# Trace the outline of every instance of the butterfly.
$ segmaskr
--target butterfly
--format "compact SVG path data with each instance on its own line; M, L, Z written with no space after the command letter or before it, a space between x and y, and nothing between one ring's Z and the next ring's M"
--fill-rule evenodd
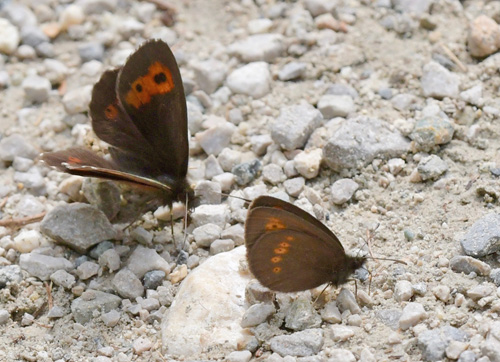
M163 204L171 206L174 201L189 203L194 197L194 193L186 179L189 155L189 151L186 101L180 72L174 56L168 45L160 40L151 40L142 45L127 60L123 67L105 72L94 86L89 107L93 130L98 137L109 144L110 161L85 148L72 148L61 151L43 153L40 158L45 163L69 174L126 182L155 194Z
M260 196L250 204L245 224L245 243L247 250L247 259L250 270L262 285L272 290L280 292L295 292L311 289L326 283L337 285L345 283L351 274L365 263L366 257L353 257L346 254L342 245L336 236L325 225L308 213L296 206L282 200L268 196Z

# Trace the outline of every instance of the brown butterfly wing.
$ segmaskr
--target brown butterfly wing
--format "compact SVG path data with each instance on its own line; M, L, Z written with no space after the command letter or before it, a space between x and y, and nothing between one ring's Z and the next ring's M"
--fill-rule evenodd
M283 292L293 292L311 289L331 281L334 270L345 261L345 253L341 250L333 248L328 243L307 233L286 229L263 234L255 243L252 249L248 250L248 260L250 270L260 283L272 290Z
M273 230L273 228L285 228L309 233L314 236L318 237L331 243L333 247L338 248L343 251L343 246L335 235L321 222L307 212L292 204L270 196L260 196L253 201L249 206L247 218L245 224L245 241L247 248L251 248L258 238L264 233Z
M118 74L116 91L118 96L119 102L130 119L149 146L155 153L154 157L161 165L161 173L169 178L173 182L184 182L187 171L189 153L186 103L181 76L175 58L167 44L159 40L147 41L133 54L132 54Z

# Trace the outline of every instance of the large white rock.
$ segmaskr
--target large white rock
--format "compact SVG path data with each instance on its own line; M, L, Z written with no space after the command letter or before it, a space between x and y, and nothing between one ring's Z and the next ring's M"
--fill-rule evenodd
M202 358L202 354L210 352L212 356L215 351L219 352L222 359L227 353L237 350L237 343L245 338L244 329L239 325L245 310L245 287L251 278L250 274L240 272L240 261L245 258L246 247L241 246L231 251L218 254L210 258L191 273L182 283L174 301L162 320L162 341L165 354L171 358L181 358L187 360Z

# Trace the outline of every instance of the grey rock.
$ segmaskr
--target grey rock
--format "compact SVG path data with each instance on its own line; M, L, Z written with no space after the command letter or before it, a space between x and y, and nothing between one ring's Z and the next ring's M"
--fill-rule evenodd
M164 259L153 249L143 247L139 245L136 248L129 257L127 261L127 267L137 278L141 278L148 272L154 270L161 270L168 275L170 272L170 266L168 262Z
M198 199L198 205L205 204L220 204L222 197L221 191L222 193L221 184L214 181L207 181L203 180L203 181L198 182L194 190L195 191L195 195Z
M22 172L26 172L33 166L34 162L33 160L27 158L21 157L15 157L12 166L16 171Z
M248 350L244 350L240 351L234 351L228 354L227 357L227 361L230 362L249 362L252 356L252 352Z
M449 265L452 270L457 273L462 273L467 274L474 273L478 275L488 276L489 274L491 278L490 272L492 273L491 267L486 263L473 257L467 256L458 255L450 259Z
M238 125L242 122L244 121L243 113L242 113L241 109L237 108L234 108L230 110L228 116L230 122L236 125Z
M4 266L0 266L0 289L6 288L7 284L16 284L20 283L23 279L23 276L21 271L21 267L17 265L8 265Z
M399 321L399 326L402 330L406 330L411 327L417 325L421 321L427 318L427 314L422 304L415 302L411 302L406 305L401 314Z
M188 101L186 102L188 114L188 127L191 134L192 135L194 135L201 130L203 121L203 117L202 110L195 104L188 99Z
M276 312L275 307L270 303L258 303L250 306L245 312L242 318L240 325L244 328L248 328L253 327L265 322L272 315Z
M47 314L47 317L51 319L61 318L67 314L67 312L61 307L56 305L52 307Z
M104 53L104 47L102 44L94 42L88 42L90 43L85 43L78 46L78 49L79 55L83 63L86 62L93 60L97 60L101 61L103 59Z
M156 310L160 308L160 304L157 298L149 298L141 299L143 298L138 298L138 302L142 309L146 310L150 312L154 310Z
M323 345L323 331L320 329L310 329L304 331L296 332L292 334L278 336L271 338L269 342L271 350L277 353L283 357L286 356L290 356L305 357L314 355L318 353Z
M91 99L92 86L87 85L82 87L73 89L69 91L63 96L62 101L65 110L69 115L73 115L84 112L88 112L88 105Z
M332 324L341 323L342 319L341 314L337 306L335 301L331 301L327 303L321 311L321 318L325 321Z
M500 214L490 213L474 223L461 241L461 245L464 252L467 255L475 257L481 257L498 252L500 249Z
M230 239L218 239L211 243L210 248L210 253L211 255L215 255L222 252L226 252L231 250L234 249L235 245L234 241Z
M209 247L213 241L221 237L222 228L220 226L210 223L208 223L194 229L192 233L196 244L200 247Z
M395 300L401 302L410 300L413 296L413 292L412 285L409 281L405 280L400 280L396 282L394 290L394 296Z
M389 326L391 329L396 330L399 328L399 321L401 317L402 312L398 309L383 309L376 312L376 314L377 318L382 321L385 325Z
M117 325L120 319L121 315L117 310L113 309L106 313L103 313L101 317L104 324L108 327L113 327Z
M306 0L304 3L304 7L310 12L313 17L326 13L332 13L339 4L339 0Z
M351 86L346 84L340 83L334 83L326 90L325 94L338 95L348 95L353 99L357 99L359 96L358 92Z
M250 304L261 303L269 303L273 301L275 293L263 286L255 280L248 283L245 290L245 297L246 301Z
M79 323L84 324L90 321L95 310L103 311L106 313L119 307L121 302L121 298L115 295L95 290L88 289L84 292L81 297L75 299L71 305L71 311L76 322Z
M98 259L98 262L101 267L106 268L108 269L110 273L111 273L119 269L121 265L120 255L118 253L115 249L108 249L101 254Z
M445 356L445 350L451 340L465 342L467 339L467 333L450 326L445 326L439 329L428 330L419 334L417 338L417 346L421 349L423 358L427 361L436 361L443 360Z
M438 117L427 117L416 122L415 126L412 132L409 136L416 144L418 150L426 151L430 151L434 146L448 143L452 140L454 132L453 126L449 120Z
M491 269L491 273L489 273L489 276L493 282L494 282L497 287L500 287L500 268L496 268L492 270ZM1 288L1 283L0 286Z
M66 259L61 257L54 257L41 254L31 253L27 253L20 256L19 266L30 274L37 277L42 280L48 280L52 274L58 270L71 271L74 267L73 263Z
M431 61L424 66L421 81L422 90L425 97L432 97L437 99L441 99L445 97L455 98L458 97L460 81L458 76L439 64L433 61Z
M235 55L245 62L251 62L264 61L271 64L284 50L283 43L283 36L279 34L268 33L266 34L260 34L252 35L242 40L235 42L229 46L228 51L230 54Z
M293 301L289 308L285 318L285 327L290 329L296 331L304 330L312 328L318 328L321 324L321 318L314 308L311 301L309 297L304 296L300 296Z
M477 360L477 355L473 351L467 350L460 354L460 356L457 361L458 362L476 362Z
M419 98L412 94L403 93L395 95L391 100L391 103L393 107L397 110L402 111L414 109L419 102Z
M272 123L270 127L272 139L283 148L287 150L292 150L303 147L306 143L313 131L320 126L323 118L320 112L312 106L308 104L301 104L299 105L288 106L280 108L280 114L276 121Z
M255 135L250 137L251 148L254 153L259 156L261 156L265 154L269 145L270 145L274 142L269 134L265 134L263 135Z
M151 245L153 240L153 234L142 227L140 226L135 228L131 231L130 236L132 239L145 246Z
M3 325L4 325L9 321L10 317L10 316L9 312L5 309L0 309L0 326Z
M71 274L64 270L58 270L56 271L50 275L50 280L55 284L59 286L61 286L67 289L71 289L75 284L76 282L76 278Z
M36 75L26 76L21 85L24 91L25 95L25 99L29 102L38 103L42 103L46 101L49 97L51 89L51 84L49 80L43 77L42 77Z
M484 105L484 100L482 96L483 92L483 85L480 83L460 93L460 98L468 103L476 106L481 107Z
M217 158L219 163L223 170L227 172L231 171L233 167L241 163L241 152L228 148L224 148L219 154Z
M382 99L388 100L392 98L393 96L393 91L391 88L383 87L378 90L378 93Z
M96 178L85 178L82 184L82 193L90 204L95 206L105 214L110 221L117 215L120 210L121 200L121 195L119 187L117 184L111 181L95 179Z
M296 178L289 179L283 182L283 186L284 186L286 191L290 196L294 197L298 197L304 188L305 184L305 178L301 177L294 177Z
M279 184L280 183L286 180L286 177L284 173L282 168L278 165L274 164L268 164L263 167L262 172L262 176L264 181L268 182L273 185Z
M424 180L434 180L438 178L448 170L448 164L437 155L430 155L430 156L422 158L418 164L417 169L423 181Z
M393 0L393 6L397 11L404 12L410 12L416 14L422 14L428 12L434 0L421 0L416 2L412 0Z
M207 155L217 155L226 147L230 144L231 138L236 128L233 124L228 122L224 122L224 123L214 126L202 132L198 132L196 135L196 139L200 145Z
M244 243L244 229L242 225L240 224L235 224L224 230L221 234L221 239L230 239L234 241L236 246L243 245Z
M57 242L67 246L81 253L83 253L92 246L107 239L112 239L116 237L116 233L112 226L109 222L104 213L87 204L77 203L61 205L55 208L45 216L41 224L40 229L44 234L52 238Z
M500 362L500 321L495 321L490 324L488 333L485 340L481 346L481 352L487 357L488 357L491 362Z
M144 288L141 282L137 276L130 270L126 268L122 268L113 278L112 283L113 288L121 297L129 299L134 300L144 294Z
M247 95L256 99L263 97L271 91L271 76L268 63L263 62L253 62L239 68L230 73L226 81L228 87L234 93Z
M14 181L17 183L23 184L24 187L28 189L33 193L37 195L37 196L46 194L46 189L44 177L39 173L38 169L34 169L30 172L15 172L14 177Z
M215 176L222 174L224 171L220 165L217 159L214 155L209 155L205 161L204 160L205 166L205 178L209 180L213 178ZM226 149L228 148L223 148Z
M163 281L165 280L166 274L164 271L160 270L154 270L149 272L148 272L144 275L143 282L145 288L148 289L155 289L162 284Z
M351 314L358 314L362 311L358 304L354 295L349 289L343 288L342 288L337 297L336 302L337 306L342 313L347 310L349 310Z
M38 46L42 43L50 41L49 39L45 34L38 26L30 25L24 25L21 30L20 34L22 43L29 46L34 47Z
M355 111L355 105L353 100L350 96L346 95L336 95L326 94L319 99L317 107L322 114L325 119L329 119L337 117L346 117Z
M347 120L342 121L338 129L336 130L323 149L323 158L326 164L335 171L354 168L358 169L365 166L376 158L389 158L398 157L408 152L410 146L410 142L395 130L391 129L390 125L384 121L378 119L361 116Z
M302 62L297 62L291 61L293 62L288 63L282 67L278 73L278 76L279 80L284 81L294 80L302 77L305 73L307 66L307 64Z
M214 59L210 59L205 61L199 62L194 64L193 67L196 82L200 88L208 94L212 93L220 86L221 86L226 76L228 69L227 65L223 62Z
M342 179L336 181L331 187L331 201L335 204L340 205L350 200L356 191L358 190L359 186L355 181L351 179L346 178Z
M89 255L91 257L96 260L106 251L113 248L114 244L110 241L106 240L98 244L90 250Z
M196 227L210 223L215 224L223 228L229 220L230 215L229 210L227 205L199 205L191 215L193 225Z
M252 161L239 164L233 167L231 171L235 176L235 180L238 185L243 186L253 181L261 172L262 164L258 159Z
M91 277L97 275L97 274L99 270L99 264L89 261L87 261L78 266L78 267L76 271L77 274L80 279L83 280L89 279Z

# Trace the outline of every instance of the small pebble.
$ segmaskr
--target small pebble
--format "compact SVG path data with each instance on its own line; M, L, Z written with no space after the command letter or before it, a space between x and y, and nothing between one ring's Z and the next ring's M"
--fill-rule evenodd
M405 307L402 312L401 316L399 320L399 326L402 330L406 330L411 327L416 325L423 320L427 318L427 313L426 313L422 304L415 302L409 302Z
M227 85L234 93L247 95L257 99L262 97L269 93L271 89L271 76L268 64L264 62L253 62L235 70L229 74L226 80Z
M341 205L350 200L356 191L358 190L359 186L356 182L351 179L341 179L336 181L331 187L331 201L337 205Z
M319 173L323 153L321 149L309 149L304 151L297 154L293 159L294 165L295 170L302 176L307 179L311 179L316 177Z
M133 342L132 347L134 351L135 354L140 355L145 352L150 350L153 346L153 344L148 338L140 337Z

